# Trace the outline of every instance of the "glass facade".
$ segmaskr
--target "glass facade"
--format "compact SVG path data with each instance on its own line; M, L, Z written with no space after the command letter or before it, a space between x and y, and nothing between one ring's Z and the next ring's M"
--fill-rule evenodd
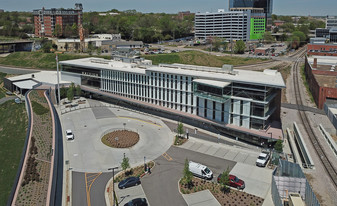
M272 12L273 0L229 0L229 8L263 8L265 13L267 14L267 17L271 17Z

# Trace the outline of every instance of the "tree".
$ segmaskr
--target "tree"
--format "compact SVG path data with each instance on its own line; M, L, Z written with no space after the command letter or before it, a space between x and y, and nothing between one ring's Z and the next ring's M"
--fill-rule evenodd
M81 94L81 88L78 84L76 87L76 96L80 96Z
M76 23L74 23L71 28L72 30L72 36L77 37L78 35L78 27Z
M271 34L271 32L265 32L264 35L264 41L267 43L271 43L275 41L275 39Z
M177 132L180 138L184 133L183 126L182 122L178 122L177 131Z
M62 35L62 29L61 25L58 24L57 23L53 32L53 36L57 37L61 37Z
M43 43L42 49L44 53L49 53L52 51L50 51L52 47L52 45L51 41L46 41L48 42Z
M188 186L188 188L191 188L193 186L192 183L193 174L192 173L189 169L189 162L187 158L186 157L185 161L183 173L182 183Z
M243 40L238 40L240 41L237 41L234 47L234 52L237 54L244 54L245 48L245 44Z
M278 152L280 153L283 152L283 141L281 140L277 140L277 141L274 146L274 149Z
M121 165L121 168L124 170L122 171L126 171L129 167L130 169L129 158L124 155Z
M60 96L61 98L65 98L67 94L67 90L63 85L60 89Z
M303 32L299 31L296 31L292 33L293 36L297 36L299 38L300 42L300 44L304 44L306 40L306 36Z
M222 174L220 178L219 184L220 183L222 187L222 191L225 193L229 191L229 186L228 188L229 182L229 169L227 166L227 168Z
M73 82L69 88L68 87L67 96L68 100L71 101L74 99L74 84Z

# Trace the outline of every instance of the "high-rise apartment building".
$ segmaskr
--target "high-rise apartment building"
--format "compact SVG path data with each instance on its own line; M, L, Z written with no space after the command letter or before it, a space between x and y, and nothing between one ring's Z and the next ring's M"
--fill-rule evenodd
M326 21L326 29L330 29L334 27L337 27L337 18L333 16L327 16Z
M229 0L229 9L236 8L249 8L256 9L258 8L263 9L264 12L266 16L266 27L270 27L272 24L272 17L271 19L272 14L273 0Z
M82 23L82 4L76 3L75 5L75 9L54 9L56 8L49 9L41 8L43 9L33 10L34 20L35 32L35 36L40 37L52 37L54 31L56 27L56 25L60 25L61 33L63 33L67 25L68 25L72 26L75 22L79 27Z

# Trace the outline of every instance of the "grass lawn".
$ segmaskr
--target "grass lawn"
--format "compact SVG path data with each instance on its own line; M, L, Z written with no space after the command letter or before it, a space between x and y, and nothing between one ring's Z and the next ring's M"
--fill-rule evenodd
M28 119L25 107L25 104L17 104L12 101L8 101L0 106L0 163L1 161L0 168L0 205L6 205L7 199L10 192L17 172L18 166L22 152L26 135L28 123Z
M241 65L252 64L260 62L266 61L265 59L240 57L220 56L210 55L202 52L196 51L185 51L183 52L166 54L148 55L141 56L147 59L152 60L153 64L157 65L160 63L166 63L170 64L175 63L187 64L204 66L217 67L222 67L223 64L228 64L236 66L237 65Z
M22 67L26 67L39 69L56 70L56 59L55 61L56 54L52 53L32 52L14 52L16 53L12 53L6 57L0 57L0 64L7 65ZM84 58L89 57L89 55L85 54L82 55L78 54L58 54L59 61L75 59ZM98 56L102 58L108 58L105 56Z

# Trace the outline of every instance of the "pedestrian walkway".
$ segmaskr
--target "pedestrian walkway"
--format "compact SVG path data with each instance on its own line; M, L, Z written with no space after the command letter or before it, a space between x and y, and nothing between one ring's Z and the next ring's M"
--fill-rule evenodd
M204 190L202 191L190 194L184 194L182 195L188 206L206 206L204 205L211 206L220 206L220 204L209 190Z
M250 165L254 165L255 166L256 159L259 155L259 151L255 150L256 151L246 149L236 146L231 146L219 143L215 143L194 138L191 137L186 143L181 146L180 147L198 152L225 159Z

